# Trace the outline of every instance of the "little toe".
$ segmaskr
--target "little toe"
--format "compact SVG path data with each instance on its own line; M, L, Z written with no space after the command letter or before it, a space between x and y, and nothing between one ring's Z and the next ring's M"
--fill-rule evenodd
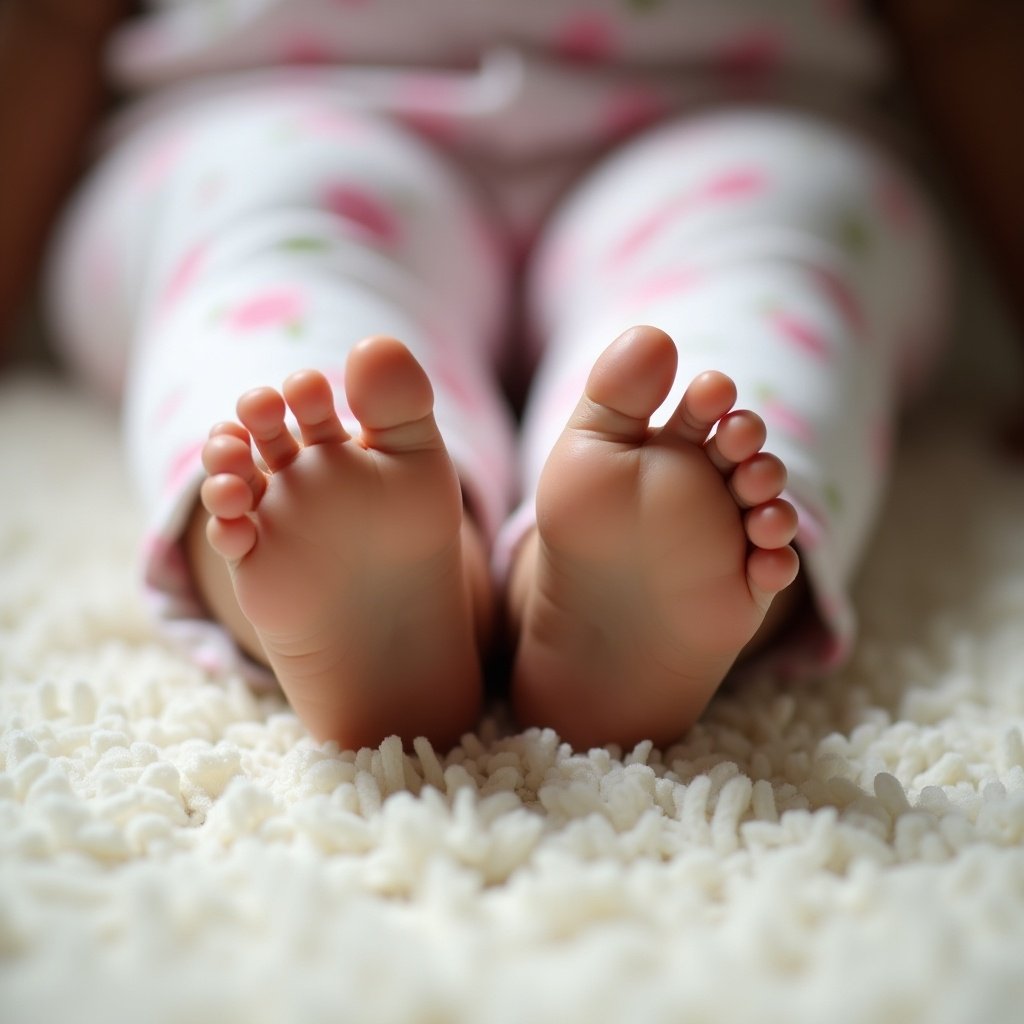
M704 447L705 452L712 463L724 474L731 472L738 464L750 458L762 448L767 436L766 426L760 416L749 410L744 409L727 413L720 421L716 432L707 442Z
M704 444L712 428L733 406L737 397L736 387L731 378L721 372L712 370L701 373L690 382L679 403L665 425L664 430L682 440L699 445Z
M247 517L228 519L212 516L208 521L206 527L206 536L211 547L224 558L230 561L236 561L242 558L252 550L256 543L257 533L255 524Z
M221 433L213 436L204 444L202 455L203 465L210 477L227 474L239 478L251 493L254 506L259 501L266 489L266 478L255 464L250 443L233 433Z
M791 543L796 535L798 524L798 517L795 508L787 501L777 498L749 510L744 517L745 531L750 542L757 547L768 550L781 548Z
M598 357L587 380L584 394L571 417L568 427L600 435L609 440L636 444L647 438L649 418L667 397L674 379L678 358L675 344L667 334L655 327L639 326L625 331Z
M224 436L232 436L237 438L249 445L251 441L251 437L248 431L241 425L232 421L221 421L213 425L209 432L209 437Z
M793 547L786 546L778 549L767 549L755 548L750 554L747 561L747 583L754 598L766 610L773 597L795 581L799 572L799 558Z
M272 388L263 387L247 391L237 402L237 411L242 424L247 428L267 466L273 473L288 466L294 459L300 449L298 443L287 428L284 420L286 409L283 397Z
M362 429L362 440L369 448L389 453L444 449L444 445L433 417L433 390L426 373L405 345L396 339L383 336L374 336L359 343L350 353L346 366L346 392L349 404Z
M765 503L777 497L785 487L787 479L787 472L784 464L775 456L765 452L759 452L739 464L729 478L728 483L731 493L741 508L751 508Z
M285 400L297 419L303 443L309 445L344 442L350 437L342 426L336 412L332 387L326 378L317 370L302 370L290 375L284 383L283 392Z

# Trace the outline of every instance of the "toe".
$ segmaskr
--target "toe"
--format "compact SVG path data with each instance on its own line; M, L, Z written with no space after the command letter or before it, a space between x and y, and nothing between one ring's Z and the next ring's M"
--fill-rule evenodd
M309 445L345 442L349 436L342 426L336 412L331 385L323 374L314 370L301 370L289 376L283 385L283 394L298 423L303 443Z
M705 452L712 463L724 474L728 474L740 463L750 458L762 448L766 439L766 427L761 417L749 410L737 410L727 414L722 418L714 435L707 442L704 447Z
M584 395L570 419L569 427L600 435L609 440L636 444L647 438L649 418L667 397L674 379L678 358L676 348L670 337L656 328L642 326L629 329L617 338L598 358L588 378Z
M665 431L685 441L695 444L703 444L707 439L712 427L731 409L737 398L735 385L731 378L717 371L706 371L693 379L665 426Z
M728 482L731 493L741 508L749 508L763 504L777 497L786 485L787 473L785 466L776 456L763 452L759 452L736 467Z
M241 425L232 421L223 421L215 424L210 430L209 437L224 436L230 436L237 437L248 445L251 440L249 432Z
M747 580L751 593L755 599L765 610L773 597L795 581L799 571L799 558L795 550L790 546L770 550L758 548L751 552L747 562Z
M350 406L362 429L362 440L370 449L391 453L444 449L433 415L433 390L425 372L406 347L394 338L379 336L363 340L351 351L346 367L346 392Z
M233 433L223 433L212 436L204 445L202 455L203 465L210 477L221 475L231 475L240 479L251 493L253 506L259 501L266 489L266 480L263 474L255 465L250 444Z
M798 517L795 509L789 502L782 499L774 499L748 511L744 517L745 530L749 541L757 547L770 550L781 548L789 544L795 537L798 524Z
M242 424L247 428L269 469L275 472L287 467L294 459L300 449L298 443L291 434L284 422L286 408L283 397L273 389L264 387L251 390L240 398L237 405L237 411Z
M241 477L228 473L222 473L207 478L202 484L200 495L203 505L211 515L227 519L239 518L252 509L254 505L252 490Z
M207 539L211 547L224 558L230 561L237 561L250 552L256 543L257 533L255 525L248 517L225 519L213 516L208 520L206 528Z

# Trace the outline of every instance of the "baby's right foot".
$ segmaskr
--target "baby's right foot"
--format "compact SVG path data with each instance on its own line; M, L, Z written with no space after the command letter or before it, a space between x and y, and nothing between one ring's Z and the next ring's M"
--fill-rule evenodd
M393 732L408 740L423 734L438 744L452 741L473 723L479 707L481 688L473 593L482 594L486 561L463 511L460 483L432 416L433 395L428 379L407 349L392 338L372 338L355 347L346 369L347 400L362 429L359 440L349 437L337 417L330 385L319 372L306 370L288 377L281 394L267 387L246 393L237 403L240 422L215 426L202 457L210 475L202 487L202 501L211 516L207 528L208 544L227 561L236 600L296 713L319 740L334 739L346 747L374 745ZM284 425L286 403L299 422L300 444ZM250 438L264 459L267 472L255 465Z
M547 461L537 493L537 528L520 549L511 577L510 610L520 629L512 689L516 709L524 723L552 726L577 747L603 743L672 742L696 719L737 657L759 629L773 600L797 576L798 558L790 545L798 526L794 507L779 497L787 477L781 461L761 451L766 436L763 422L750 410L735 410L736 386L721 373L698 375L663 428L651 429L649 419L669 394L678 360L672 339L652 327L636 327L623 335L598 358L581 400Z

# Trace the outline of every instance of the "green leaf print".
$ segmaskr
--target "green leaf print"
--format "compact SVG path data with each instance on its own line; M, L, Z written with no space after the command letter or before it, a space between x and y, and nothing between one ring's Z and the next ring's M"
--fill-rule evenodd
M838 486L834 482L830 482L825 485L823 495L826 505L833 514L841 514L844 504L841 492Z
M842 217L837 226L838 242L851 257L861 258L869 254L872 247L871 231L865 218L860 214L849 212Z
M322 252L329 248L329 243L325 239L306 236L289 238L281 243L281 247L286 250L296 252Z

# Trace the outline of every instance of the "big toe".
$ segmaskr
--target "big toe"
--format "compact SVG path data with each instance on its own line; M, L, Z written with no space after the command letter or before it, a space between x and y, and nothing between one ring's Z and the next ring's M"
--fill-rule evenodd
M573 414L569 427L604 436L610 440L634 443L642 441L646 435L650 417L666 398L673 384L678 358L675 344L665 332L651 326L636 326L624 332L599 356L588 378L584 395Z
M433 390L426 373L403 343L393 338L376 335L361 342L349 354L345 377L348 402L362 429L363 440L370 448L392 453L444 448L433 415Z

